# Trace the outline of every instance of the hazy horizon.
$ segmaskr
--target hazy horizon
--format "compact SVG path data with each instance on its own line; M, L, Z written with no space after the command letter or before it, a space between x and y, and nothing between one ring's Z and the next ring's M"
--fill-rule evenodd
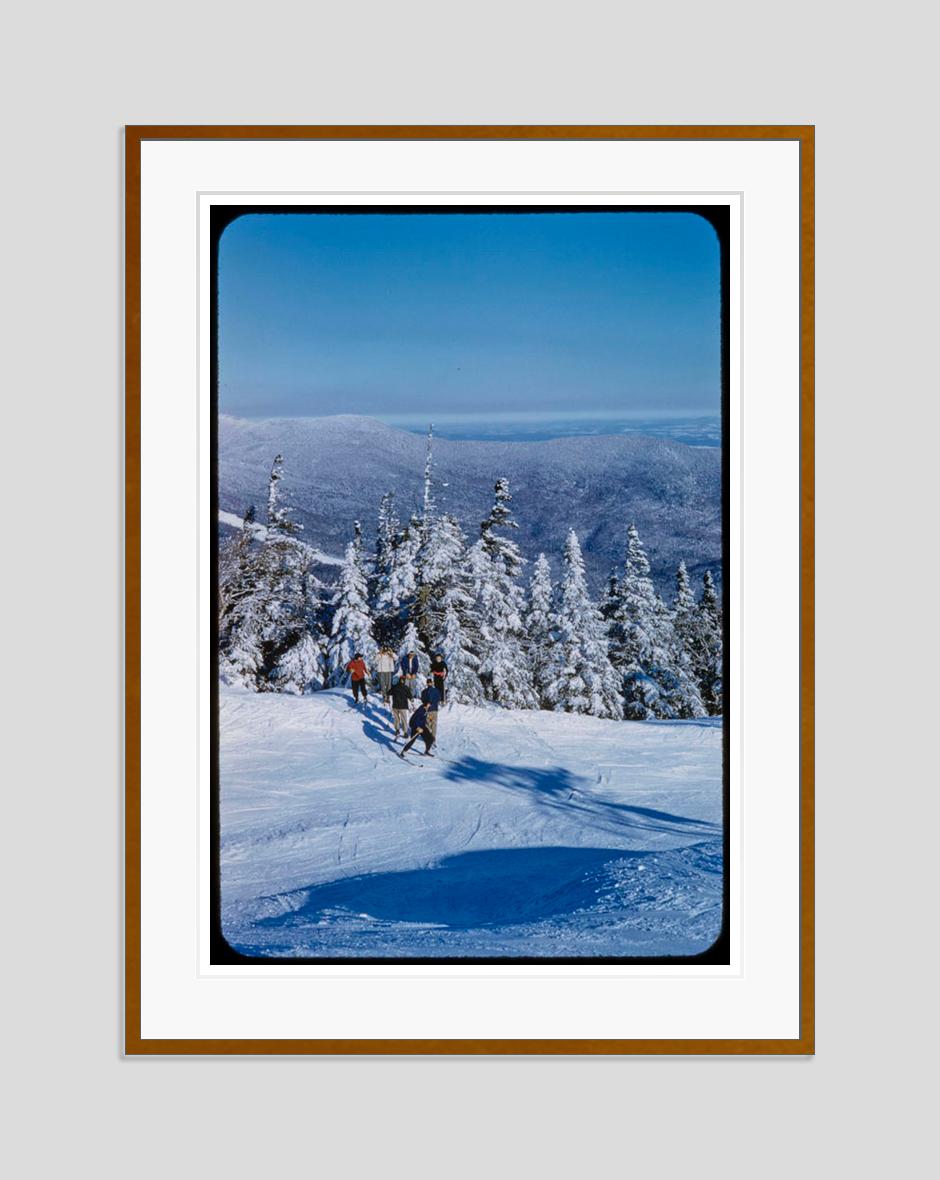
M719 414L689 414L682 411L663 411L651 414L647 411L582 413L560 411L554 414L537 411L505 411L488 414L456 413L435 415L432 419L423 414L399 415L362 414L345 412L319 415L267 415L227 414L223 416L247 421L310 420L346 417L362 418L409 433L425 435L432 426L435 437L452 441L467 440L511 442L547 441L554 438L607 436L628 434L664 438L694 446L721 446L721 420Z

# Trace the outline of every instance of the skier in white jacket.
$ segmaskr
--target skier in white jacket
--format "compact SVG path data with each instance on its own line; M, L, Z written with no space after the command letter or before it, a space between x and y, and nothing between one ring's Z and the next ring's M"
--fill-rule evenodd
M395 667L395 655L386 647L382 647L377 654L376 665L384 704L388 704L391 696L392 677Z

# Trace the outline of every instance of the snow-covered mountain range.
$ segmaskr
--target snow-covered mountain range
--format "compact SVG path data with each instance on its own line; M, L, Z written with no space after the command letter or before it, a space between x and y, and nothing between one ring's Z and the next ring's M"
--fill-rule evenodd
M581 541L592 591L599 593L614 562L622 565L627 526L634 521L647 548L658 589L671 598L676 567L683 558L696 585L707 568L721 581L721 451L652 437L614 436L560 438L536 442L501 442L438 439L434 440L435 494L438 510L455 514L471 541L491 506L496 478L509 478L518 531L514 536L529 561L544 551L557 572L568 528L575 528ZM360 520L370 546L381 495L393 490L401 518L421 509L426 439L366 417L347 415L318 418L249 420L222 415L219 419L218 486L220 511L239 517L253 503L262 515L273 456L284 456L283 491L308 544L338 557L353 533L353 521Z

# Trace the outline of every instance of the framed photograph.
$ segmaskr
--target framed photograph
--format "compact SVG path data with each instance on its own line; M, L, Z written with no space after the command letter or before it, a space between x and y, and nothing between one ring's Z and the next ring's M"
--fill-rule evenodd
M809 127L247 127L126 128L126 1045L127 1054L805 1054L813 1052L813 129Z

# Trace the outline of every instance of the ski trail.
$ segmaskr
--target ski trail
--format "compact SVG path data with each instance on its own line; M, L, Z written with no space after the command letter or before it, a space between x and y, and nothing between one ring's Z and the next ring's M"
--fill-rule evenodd
M225 689L220 698L220 789L223 926L232 943L250 952L298 954L297 946L351 954L446 953L448 947L495 947L512 952L518 940L550 938L552 947L586 943L602 954L625 924L644 947L704 938L720 909L721 731L717 726L629 724L566 715L446 705L439 715L437 757L400 759L391 738L390 712L380 703L350 709L347 693L328 691L301 698ZM482 920L488 933L459 934L460 922ZM509 918L523 911L537 925L527 933ZM287 944L277 916L296 924Z

